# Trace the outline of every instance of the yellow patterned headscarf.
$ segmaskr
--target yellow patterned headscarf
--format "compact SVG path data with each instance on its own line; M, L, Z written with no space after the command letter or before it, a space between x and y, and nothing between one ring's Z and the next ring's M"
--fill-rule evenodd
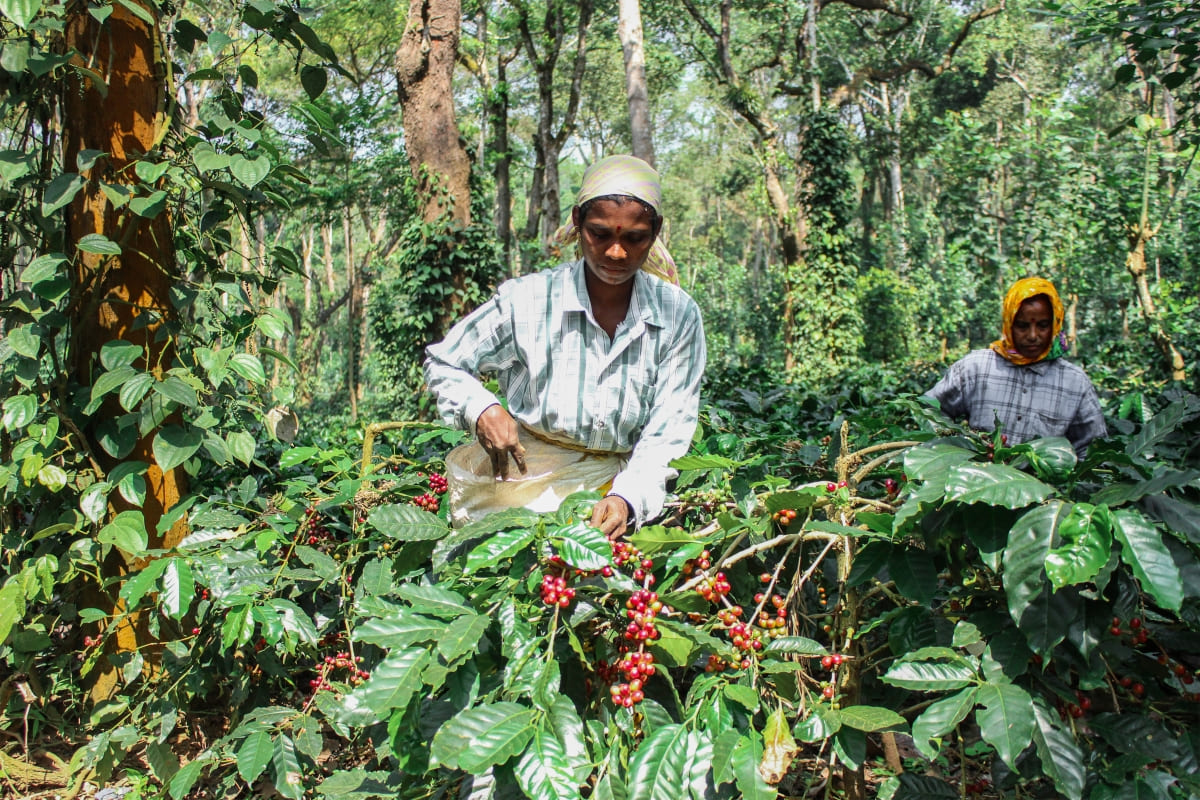
M1061 357L1065 349L1061 338L1061 332L1064 316L1064 309L1055 287L1050 281L1037 277L1032 277L1017 281L1007 292L1003 304L1002 338L992 343L991 349L1010 362L1017 365L1024 365ZM1048 297L1053 309L1053 327L1050 347L1037 357L1032 359L1021 356L1013 345L1012 325L1021 305L1024 301L1040 295Z
M575 201L575 208L594 198L612 195L623 195L633 197L646 202L661 216L662 194L658 173L645 161L630 155L614 155L602 159L589 166L584 174L582 185ZM673 284L679 285L676 264L663 243L660 233L653 243L642 270ZM567 223L558 229L551 239L551 244L561 248L578 242L579 233L570 216Z

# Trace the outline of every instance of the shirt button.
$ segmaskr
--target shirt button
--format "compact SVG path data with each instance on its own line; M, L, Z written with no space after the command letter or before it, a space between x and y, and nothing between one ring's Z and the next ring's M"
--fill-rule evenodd
M1019 421L1020 421L1024 418L1022 416L1018 416L1017 419Z
M597 427L601 429L605 429L606 425L604 421L598 421L597 423Z

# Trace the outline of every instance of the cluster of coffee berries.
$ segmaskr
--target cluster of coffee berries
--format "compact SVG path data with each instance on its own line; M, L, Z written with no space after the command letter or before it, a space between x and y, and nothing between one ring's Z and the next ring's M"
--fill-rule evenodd
M827 670L834 670L844 662L844 656L838 653L823 656L820 662L822 667Z
M611 542L613 554L613 561L617 566L621 566L632 560L640 560L641 554L639 550L631 544L623 540Z
M988 781L983 778L978 779L978 780L968 784L964 787L967 794L981 794L987 790L989 785Z
M723 572L717 572L711 578L707 578L697 586L697 592L707 600L711 602L717 602L730 593L732 588Z
M310 545L317 545L333 538L333 534L323 523L315 506L311 506L306 511L301 527L306 537L305 541Z
M103 642L103 636L98 634L95 638L86 634L83 638L83 643L85 647L100 646Z
M425 493L413 498L412 503L432 513L436 513L440 507L440 502L438 497L433 494Z
M626 614L629 622L623 635L626 640L642 642L658 638L659 633L655 625L655 619L663 607L657 593L646 589L641 589L633 592L626 602Z
M1132 647L1147 643L1149 634L1143 625L1142 620L1138 617L1134 617L1129 620L1128 627L1128 632L1130 636L1129 643ZM1122 636L1124 632L1121 626L1122 622L1119 617L1113 616L1110 631L1113 636Z
M985 434L985 442L989 459L993 461L995 460L995 442L993 437ZM1006 434L1001 434L1000 441L1002 447L1006 447L1008 443L1008 438Z
M772 594L769 599L769 605L775 609L775 614L771 615L766 607L768 596L761 592L756 594L754 598L755 604L761 608L755 621L759 627L767 631L769 638L774 639L781 635L786 625L787 611L784 598L777 594Z
M317 677L309 681L309 687L315 692L333 690L329 679L334 671L341 669L350 671L346 681L357 686L370 677L368 672L358 666L363 660L362 656L352 657L349 652L339 651L334 655L325 657L323 661L319 666L319 673Z
M567 608L575 596L575 589L567 586L566 578L561 575L544 574L542 582L541 593L542 602L546 605L554 607Z
M703 550L698 559L689 559L682 565L682 574L689 577L695 570L706 570L711 568L711 553L707 550Z
M899 486L895 479L889 477L884 480L884 489L889 498L895 496L898 492Z
M782 509L772 514L772 519L776 522L784 526L788 525L797 518L797 512L793 509Z
M1092 705L1092 700L1085 694L1077 689L1075 693L1076 699L1076 703L1058 703L1058 712L1061 718L1065 719L1069 717L1076 719L1082 718Z
M448 489L448 482L444 475L436 472L430 472L428 475L428 482L431 490L434 494L441 495L445 493Z
M1170 667L1171 673L1178 678L1181 684L1186 685L1192 685L1195 681L1195 676L1184 664L1177 662L1173 663L1167 654L1164 652L1159 654L1157 661L1161 665Z
M843 480L836 483L831 482L827 483L825 488L827 493L831 494L835 493L840 489L845 488L848 486L847 482Z

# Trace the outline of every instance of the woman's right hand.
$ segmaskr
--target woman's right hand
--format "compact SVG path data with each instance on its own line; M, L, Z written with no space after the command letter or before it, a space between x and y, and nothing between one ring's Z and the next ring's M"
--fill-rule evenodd
M498 403L488 407L479 417L476 422L476 433L479 443L490 456L494 476L505 480L508 475L508 461L510 454L522 475L526 473L525 450L519 441L517 423L509 413Z

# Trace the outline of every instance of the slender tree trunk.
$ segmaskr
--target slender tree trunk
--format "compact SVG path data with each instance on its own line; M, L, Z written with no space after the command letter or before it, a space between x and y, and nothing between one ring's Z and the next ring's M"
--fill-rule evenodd
M1138 221L1128 227L1127 238L1129 246L1126 261L1126 266L1134 282L1135 291L1143 317L1149 328L1154 342L1165 358L1173 381L1183 382L1186 378L1185 361L1159 316L1149 285L1147 274L1146 244L1158 233L1159 225L1151 225L1149 221L1150 187L1155 176L1153 147L1154 139L1148 134L1146 140L1140 215Z
M461 0L410 0L406 26L396 58L397 84L402 110L406 145L422 204L422 217L428 223L448 214L455 226L464 227L470 223L470 162L458 131L453 103L452 80L459 45L461 22Z
M321 225L321 234L326 285L331 301L336 291L335 268L332 240L332 224L329 220Z
M344 252L348 291L346 339L346 390L351 419L355 423L358 418L358 361L357 357L358 341L358 316L361 312L360 299L360 290L354 252L351 214L348 207L343 217Z
M168 293L177 279L170 220L166 211L149 220L113 208L101 190L99 179L112 183L134 180L132 164L157 147L169 124L163 46L156 3L136 3L154 22L149 25L123 5L115 4L102 26L81 2L70 5L64 33L67 49L77 51L79 61L103 72L105 86L98 86L71 70L63 94L63 164L75 165L79 152L90 149L108 154L85 175L88 182L68 207L66 219L66 253L78 253L73 279L80 301L75 307L71 358L75 373L86 383L91 383L100 367L98 355L103 344L119 339L142 346L145 355L134 364L160 377L175 358L170 337L160 335L163 324L175 314ZM145 476L147 491L141 511L151 548L172 548L186 534L186 520L177 521L164 535L157 534L158 523L188 489L182 467L164 471L157 465L152 446L158 428L144 432L125 460L149 463ZM152 641L144 615L125 617L113 636L106 636L110 649L132 653ZM101 234L122 245L120 256L100 256L76 250L75 243L88 234ZM94 671L93 699L110 697L118 688L118 671L109 663ZM115 578L141 566L139 561L115 553L104 565L104 577ZM96 590L102 595L97 601L118 616L123 607L114 587ZM131 507L116 495L109 506L113 514ZM143 650L150 658L153 647Z
M618 33L623 49L626 78L627 98L630 118L632 149L632 154L655 166L655 159L646 75L644 45L639 0L618 0Z
M498 50L496 58L496 84L487 95L485 111L490 120L491 139L489 148L494 158L493 170L496 196L493 219L494 225L500 244L506 274L513 274L514 261L512 252L513 240L512 221L511 158L508 126L509 98L507 76L507 63L511 59Z

